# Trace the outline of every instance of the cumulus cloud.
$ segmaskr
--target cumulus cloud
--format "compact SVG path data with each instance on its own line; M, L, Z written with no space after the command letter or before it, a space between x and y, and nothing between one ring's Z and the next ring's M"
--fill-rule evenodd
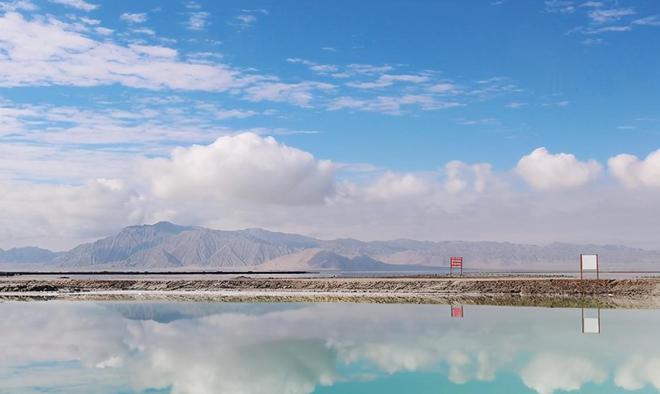
M649 384L657 390L660 390L660 374L657 373L660 371L660 357L644 357L636 355L627 360L616 372L614 379L616 385L628 391L640 390Z
M475 192L483 192L492 176L491 164L483 163L470 165L460 161L451 161L445 165L445 170L447 177L445 184L445 189L451 193L457 193L465 190L471 183Z
M381 176L372 184L366 187L364 191L366 199L381 201L409 198L426 194L430 192L432 188L432 184L427 180L413 174L399 174L391 172L387 172Z
M607 375L603 370L588 359L578 356L567 356L556 354L542 354L537 356L527 365L521 370L521 377L526 386L530 387L540 394L551 394L558 390L570 391L579 390L583 384L590 382L598 383L602 383L605 379Z
M63 237L80 241L103 236L128 223L142 221L144 204L140 201L140 196L128 187L124 181L115 179L96 179L79 186L36 184L21 182L0 183L0 238L13 239L15 244L21 245L37 243L49 247L54 247L53 240Z
M0 190L0 209L9 213L0 215L0 247L36 245L66 249L84 240L112 233L127 225L167 220L224 229L255 227L306 234L324 238L353 237L366 240L404 238L441 240L452 239L506 241L526 243L572 242L625 244L650 248L660 248L655 232L660 231L657 215L658 188L632 194L608 177L588 188L575 187L565 193L525 192L509 171L496 171L487 163L449 162L437 171L401 172L370 166L366 173L363 166L338 165L260 134L277 133L266 129L253 133L234 134L228 129L215 130L212 137L160 113L113 111L103 116L118 120L111 133L98 125L97 113L80 113L69 108L47 108L20 106L0 111L0 127L4 124L8 132L29 133L27 123L13 122L14 114L34 122L44 116L58 123L81 118L81 125L44 134L37 145L22 145L17 142L0 144ZM136 158L135 151L87 151L82 148L59 149L55 144L78 140L91 143L125 141L147 145L151 158ZM191 139L208 140L208 145L181 146L172 150L158 141L182 141ZM218 107L205 108L213 117L243 116L238 113L217 113ZM571 156L544 154L551 157L568 157L570 163L584 165ZM70 184L52 185L53 179ZM103 176L114 181L92 180ZM140 123L140 127L129 126L132 121Z
M213 143L207 146L196 145L188 148L176 148L169 159L146 159L141 162L141 173L150 185L155 197L162 198L237 200L247 202L285 204L319 204L332 193L334 185L334 167L331 162L316 159L309 153L279 143L272 137L261 137L251 132L233 136L220 137Z
M543 190L554 190L578 187L586 184L595 179L601 171L602 167L598 162L591 160L584 162L579 161L574 155L565 153L551 154L546 148L540 147L520 159L515 170L529 185L536 189Z
M608 161L609 171L622 183L628 188L647 187L660 187L660 150L656 150L648 155L643 161L636 156L628 154L621 154L611 158Z

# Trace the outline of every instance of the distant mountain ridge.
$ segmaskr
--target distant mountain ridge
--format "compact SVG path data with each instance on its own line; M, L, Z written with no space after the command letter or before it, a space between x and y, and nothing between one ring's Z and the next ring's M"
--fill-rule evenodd
M57 257L57 253L53 252L49 250L36 247L24 247L20 248L14 248L7 250L0 249L0 263L36 263L52 261Z
M523 270L546 269L577 269L577 256L581 253L599 253L602 263L610 267L660 268L660 251L652 251L613 245L584 245L557 243L543 246L497 242L444 241L439 242L407 240L377 241L366 242L353 239L321 240L301 235L273 232L261 229L251 229L232 231L214 230L197 226L182 226L167 222L161 222L151 225L129 226L114 235L81 245L65 252L56 253L40 248L19 248L6 251L0 250L0 263L40 263L51 269L153 269L157 268L178 269L232 269L236 268L282 270L387 270L447 267L449 256L464 256L466 268Z

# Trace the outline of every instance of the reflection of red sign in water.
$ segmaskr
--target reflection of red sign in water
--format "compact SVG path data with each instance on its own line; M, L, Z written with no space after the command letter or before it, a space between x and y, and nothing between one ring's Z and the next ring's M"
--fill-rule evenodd
M451 317L454 318L463 318L463 306L452 306L451 309Z
M463 262L463 258L461 257L450 257L450 274L452 274L454 269L460 269L460 273L462 276Z

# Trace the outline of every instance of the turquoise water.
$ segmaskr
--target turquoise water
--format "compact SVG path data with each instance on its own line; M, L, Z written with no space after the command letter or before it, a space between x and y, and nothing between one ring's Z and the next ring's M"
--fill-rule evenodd
M660 310L594 310L469 306L452 308L445 305L303 304L82 302L0 302L0 393L173 393L177 394L242 393L326 394L413 393L656 393L660 391Z

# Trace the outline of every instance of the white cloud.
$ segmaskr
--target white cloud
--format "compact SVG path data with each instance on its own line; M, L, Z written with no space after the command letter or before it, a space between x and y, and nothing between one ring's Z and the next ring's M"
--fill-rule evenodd
M545 0L545 8L547 12L565 14L573 14L576 10L575 4L573 0Z
M0 204L3 208L3 213L0 217L0 238L13 239L15 243L20 245L37 243L53 248L54 239L61 237L80 241L95 237L100 237L128 223L143 221L143 213L139 195L134 192L121 180L97 179L80 186L51 185L47 184L33 184L21 182L0 182Z
M120 19L123 21L133 24L137 24L146 22L147 18L147 14L145 13L124 13L120 15Z
M335 85L319 82L286 83L282 82L261 82L247 88L245 90L248 100L255 101L262 101L266 100L280 102L288 102L300 106L305 107L309 107L314 97L313 92L317 90L326 91L333 89Z
M426 194L430 192L432 188L432 184L425 179L413 174L399 174L388 171L377 179L373 184L369 185L364 189L365 197L369 200L380 201L384 201L409 198Z
M416 75L402 74L398 75L390 74L384 74L379 77L376 81L364 82L350 82L345 85L349 86L364 89L384 88L392 85L396 82L415 83L419 83L428 81L428 77L423 75Z
M232 25L237 26L242 29L247 29L251 27L256 23L258 19L257 15L267 15L269 14L268 10L264 9L242 9L241 11L242 13L234 17L230 23Z
M195 30L197 31L205 29L208 26L209 22L210 13L202 11L195 12L191 12L186 23L187 28L191 30Z
M190 114L177 112L169 117L170 110L181 105L180 99L164 96L157 99L172 105L157 111L136 106L133 111L121 110L86 111L58 107L5 105L0 113L0 122L12 139L0 145L0 190L0 206L11 212L0 219L0 248L36 244L49 247L69 247L82 240L111 233L126 225L164 220L223 229L257 227L314 235L326 238L353 237L367 240L392 238L490 240L529 243L568 242L625 244L659 249L657 214L658 188L649 189L642 193L630 193L609 176L587 188L574 188L563 193L527 192L519 189L516 175L504 170L494 171L488 163L448 162L442 170L423 172L398 172L370 165L353 168L317 159L312 154L251 133L218 138L233 131L215 126L218 109L214 104L199 110L207 113L211 123L190 123ZM549 160L554 178L567 168L585 166L572 157L544 154L553 158L568 158L568 167ZM290 130L255 128L254 132L265 135L288 134ZM60 128L33 132L44 120L64 125ZM122 186L113 189L88 180L104 177ZM85 199L79 217L70 212L78 198ZM123 144L112 148L85 148L86 144ZM75 186L45 184L40 182L61 182ZM190 140L209 144L188 146ZM57 227L58 220L67 223L65 227ZM169 151L172 143L183 146ZM49 205L59 209L45 211ZM156 158L140 158L142 154ZM112 220L103 219L112 213Z
M96 86L116 83L135 88L160 89L164 88L190 90L223 91L247 83L252 77L242 77L238 72L220 64L201 64L180 61L174 56L175 50L163 47L137 45L126 47L109 42L96 41L77 32L74 28L54 19L35 18L27 21L18 13L6 13L0 20L0 86L16 86L57 84L79 86Z
M596 178L601 171L602 167L598 162L591 160L584 162L578 161L574 155L564 153L552 154L548 152L546 148L541 147L536 149L528 155L522 157L519 161L516 167L516 172L531 186L536 189L543 190L554 190L559 189L572 188L584 185Z
M30 1L26 0L16 0L12 1L0 2L0 10L7 12L11 12L20 10L29 11L33 11L39 9L36 5Z
M542 354L537 356L526 366L521 370L521 377L526 386L530 387L540 394L551 394L558 390L569 391L579 390L587 382L602 383L605 379L607 375L604 371L588 359L577 356L565 356L557 354Z
M640 390L648 384L652 385L656 390L660 390L660 374L657 373L660 371L660 357L650 357L648 358L635 355L630 358L616 371L614 379L615 384L625 390L631 391Z
M517 109L523 107L527 105L527 103L517 102L512 102L507 104L506 103L505 107L513 109Z
M589 11L588 15L591 20L596 23L600 24L612 22L617 21L623 17L634 15L637 14L633 8L602 9L598 8Z
M99 7L98 5L87 2L83 0L49 0L50 2L70 7L85 11L91 11Z
M588 35L597 35L605 33L627 32L641 26L660 26L660 21L658 15L650 15L637 17L638 12L635 8L631 7L607 8L611 5L617 5L617 2L588 1L581 3L571 0L546 0L546 11L562 14L577 14L585 18L586 22L582 26L578 26L568 31L567 34L578 33ZM587 45L601 44L606 41L601 38L588 38L581 41Z
M319 74L324 75L331 73L335 73L339 70L338 66L329 64L321 64L304 59L298 58L287 58L286 61L290 63L298 64L302 64L306 66L311 70Z
M451 83L447 82L443 82L431 86L430 88L429 86L429 91L436 93L447 93L456 91L458 88L457 86Z
M660 16L658 15L653 15L633 20L632 23L633 25L646 26L660 26Z
M240 119L251 117L257 115L257 112L251 110L229 109L224 110L219 110L215 113L218 119L233 119L231 118Z
M246 28L250 27L252 24L256 22L257 18L253 15L242 14L235 17L236 22L241 26L241 27Z
M490 164L486 163L480 163L471 165L460 161L451 161L445 165L446 180L444 186L447 191L451 193L458 193L463 191L471 184L474 191L479 193L484 192L488 184L492 178L492 169Z
M334 183L334 166L328 161L317 161L311 154L279 143L271 137L263 138L253 133L245 133L234 136L221 137L209 146L193 146L189 148L178 148L173 151L170 159L144 159L140 166L143 177L149 183L154 194L157 198L200 199L206 199L223 201L230 200L245 202L273 204L320 204L333 193Z
M135 53L155 58L175 58L178 56L178 52L173 49L161 46L154 46L144 45L132 44L128 47L133 50Z
M402 115L404 107L411 106L418 106L423 110L436 110L455 107L462 105L454 101L447 101L439 100L432 96L428 95L405 94L400 96L379 96L369 99L360 99L349 97L339 97L330 101L327 105L327 109L331 111L342 109L355 109L364 111L377 112L395 115Z
M642 161L636 156L628 154L621 154L611 158L608 161L609 171L621 182L628 188L647 187L660 187L660 150L651 153Z
M384 65L380 66L367 64L350 64L346 67L353 73L358 74L365 74L365 75L386 73L394 70L394 67L388 65Z

